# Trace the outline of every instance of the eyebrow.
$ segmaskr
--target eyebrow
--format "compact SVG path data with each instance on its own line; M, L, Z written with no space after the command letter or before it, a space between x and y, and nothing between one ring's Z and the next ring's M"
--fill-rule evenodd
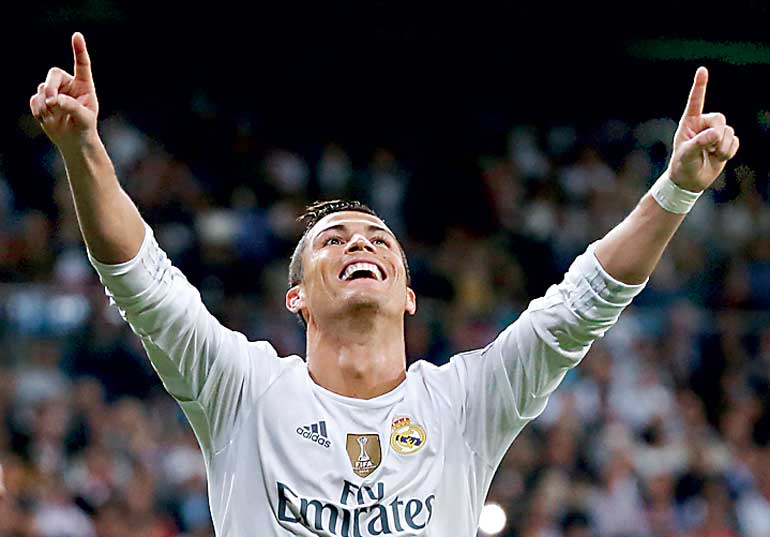
M325 228L318 232L316 239L325 233L329 231L336 230L340 230L344 231L349 228L343 223L338 223ZM367 231L371 232L374 231L380 231L386 233L395 239L395 235L387 228L383 226L371 223L366 226Z

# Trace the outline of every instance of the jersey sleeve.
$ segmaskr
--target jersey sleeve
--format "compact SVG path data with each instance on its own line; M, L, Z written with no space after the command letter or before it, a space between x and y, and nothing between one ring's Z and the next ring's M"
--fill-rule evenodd
M550 395L561 382L569 369L575 367L587 353L592 343L613 326L624 309L646 284L629 285L616 280L605 271L594 254L595 242L573 262L561 283L551 286L543 297L533 300L523 314L484 349L456 355L444 368L449 378L450 402L459 413L459 422L468 445L491 466L496 467L513 440L527 423L542 414Z
M151 362L167 390L179 403L189 420L204 451L216 452L226 443L254 401L277 375L280 361L274 349L266 342L249 343L244 335L223 327L205 307L198 292L172 263L154 238L151 228L145 224L145 237L138 254L128 262L112 265L100 263L89 254L90 261L96 270L110 300L141 340Z

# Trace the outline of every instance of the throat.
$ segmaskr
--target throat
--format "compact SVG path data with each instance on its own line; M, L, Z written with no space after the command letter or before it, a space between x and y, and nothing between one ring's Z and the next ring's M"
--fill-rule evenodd
M336 394L352 398L366 400L378 397L390 392L399 386L406 378L405 368L387 368L383 371L363 371L359 368L342 368L332 371L314 367L309 362L308 371L312 380L318 385Z
M346 331L337 331L315 330L313 325L308 326L307 353L308 369L313 380L321 386L335 393L350 397L368 399L387 393L400 384L406 377L406 364L403 325L393 330L381 330L385 327L380 324L380 328L355 336Z

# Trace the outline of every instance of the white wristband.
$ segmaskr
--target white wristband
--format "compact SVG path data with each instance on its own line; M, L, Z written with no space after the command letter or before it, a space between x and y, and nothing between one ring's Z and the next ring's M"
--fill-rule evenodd
M677 214L688 214L695 203L703 192L694 192L683 189L674 183L666 172L656 181L650 190L651 195L662 208L669 212Z

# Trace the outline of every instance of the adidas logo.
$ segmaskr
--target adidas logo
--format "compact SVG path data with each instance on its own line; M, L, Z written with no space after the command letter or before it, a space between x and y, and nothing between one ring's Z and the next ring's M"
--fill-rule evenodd
M319 422L297 428L296 433L304 438L309 439L321 446L326 448L330 448L331 443L327 435L326 424L324 420L319 421Z

